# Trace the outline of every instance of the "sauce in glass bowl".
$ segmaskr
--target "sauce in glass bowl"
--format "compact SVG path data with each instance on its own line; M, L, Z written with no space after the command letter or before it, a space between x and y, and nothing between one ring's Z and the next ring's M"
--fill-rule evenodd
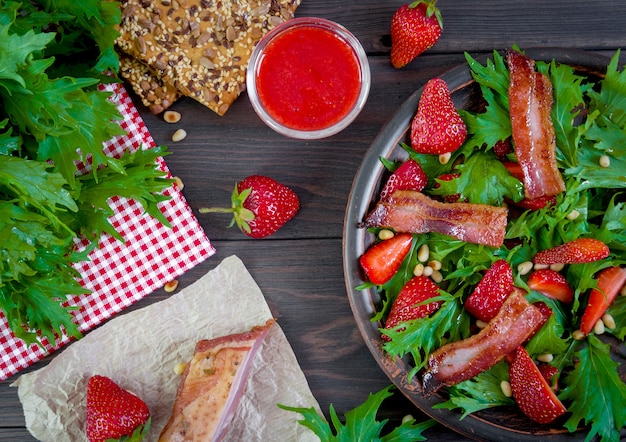
M277 132L293 138L312 139L328 137L344 129L354 120L365 104L369 92L370 74L366 56L358 40L341 25L321 18L299 18L290 20L276 27L259 42L251 57L247 77L248 94L254 109L264 122Z

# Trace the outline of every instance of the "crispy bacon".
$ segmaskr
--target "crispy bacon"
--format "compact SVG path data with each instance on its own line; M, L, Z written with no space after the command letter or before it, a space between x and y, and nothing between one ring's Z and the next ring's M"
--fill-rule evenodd
M443 386L451 386L472 378L481 372L488 369L500 361L530 337L544 324L546 319L539 309L535 307L527 301L519 289L515 289L507 299L495 317L478 333L466 339L450 343L443 346L430 355L423 378L423 390L425 395L430 395Z
M553 102L552 91L552 85L546 75L534 71L535 61L517 51L509 51L506 56L510 72L509 98L510 116L515 154L523 172L523 180L525 196L529 199L557 195L565 190L565 185L557 165L555 152L556 150L555 133L550 114Z
M421 192L400 190L395 192L384 202L380 201L362 224L366 227L379 227L392 228L398 232L420 233L435 232L448 235L463 241L473 243L498 247L503 244L507 220L507 210L503 208L480 204L460 203L445 203L434 200Z

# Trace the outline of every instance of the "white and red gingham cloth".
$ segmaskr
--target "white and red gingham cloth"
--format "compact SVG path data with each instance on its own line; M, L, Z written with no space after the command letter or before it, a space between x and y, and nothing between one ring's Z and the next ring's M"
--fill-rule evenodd
M100 246L89 255L89 261L79 263L75 266L81 275L80 284L90 290L91 294L72 297L69 302L79 307L75 314L75 320L83 334L135 302L141 299L211 256L215 251L181 193L174 185L163 192L172 198L158 205L173 227L169 228L145 213L137 202L123 198L114 198L109 202L115 213L109 220L125 239L124 243L107 235L100 239ZM103 89L114 93L111 97L124 119L119 122L127 134L110 140L104 147L106 154L118 156L126 149L152 148L155 143L124 87L118 84L103 86ZM70 342L70 338L64 336L54 345L43 339L45 349L37 345L26 346L24 342L14 337L2 312L0 312L0 380L4 380ZM161 169L169 173L164 160L159 157L158 164Z

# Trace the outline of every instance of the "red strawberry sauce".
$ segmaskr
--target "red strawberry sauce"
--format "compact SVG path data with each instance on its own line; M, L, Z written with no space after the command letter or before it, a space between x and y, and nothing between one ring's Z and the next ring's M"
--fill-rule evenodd
M314 26L290 28L268 44L256 73L257 92L260 101L271 116L283 125L298 130L308 131L324 129L337 123L349 113L357 101L361 87L361 74L356 54L348 44L329 30Z

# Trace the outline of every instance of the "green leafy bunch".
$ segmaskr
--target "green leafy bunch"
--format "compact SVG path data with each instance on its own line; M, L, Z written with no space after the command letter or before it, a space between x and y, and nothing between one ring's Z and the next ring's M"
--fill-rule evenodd
M0 167L0 306L14 334L29 344L40 344L43 336L53 343L63 334L80 338L78 327L72 320L73 306L67 304L68 296L86 294L73 264L85 260L104 232L123 240L107 220L113 213L107 200L115 195L138 200L148 214L169 225L156 204L168 198L161 193L172 183L157 166L156 158L168 154L164 147L126 152L119 158L108 157L103 151L103 142L125 133L117 122L122 119L109 94L98 89L98 83L117 81L119 65L114 46L120 15L119 3L90 0L76 3L65 0L22 2L0 0ZM77 163L88 164L90 171L81 176L77 173ZM79 240L86 240L88 245L81 253L75 249Z
M556 204L534 211L515 208L514 204L524 197L522 183L508 172L494 151L496 144L512 139L508 100L509 73L503 56L496 51L484 66L466 53L467 62L484 101L480 111L459 110L468 128L468 138L444 165L437 156L419 154L406 144L402 146L422 167L430 181L423 192L435 197L457 194L462 201L496 206L509 205L509 215L505 244L498 248L466 243L435 233L415 235L413 247L398 273L387 283L377 288L382 294L382 300L373 321L383 321L401 288L412 276L418 248L425 244L430 248L430 258L441 262L443 279L439 300L444 301L441 308L431 316L403 323L390 330L380 329L389 339L383 346L391 356L411 356L414 366L408 377L414 377L426 364L429 354L445 343L469 337L471 318L462 305L486 271L497 259L506 259L514 270L515 285L526 290L529 302L544 301L555 313L525 347L532 356L549 353L555 356L551 364L559 369L560 398L568 407L569 414L564 426L571 432L583 425L589 428L588 438L597 436L606 441L617 441L626 422L624 403L626 388L611 357L609 345L593 334L581 341L572 339L572 332L578 328L589 291L596 285L594 277L602 268L626 264L626 71L619 69L620 50L611 58L604 76L596 77L576 71L573 67L555 62L536 61L537 70L550 78L554 91L554 103L551 117L555 128L558 165L566 185L566 191L556 197ZM531 260L538 251L557 246L579 237L594 237L606 243L612 252L608 258L591 263L567 265L561 272L575 291L574 302L566 305L529 289L526 276L517 271L518 264ZM448 389L449 399L436 407L462 410L461 417L483 409L513 404L501 391L500 382L508 379L508 364L503 362L477 376ZM623 342L626 332L626 301L620 296L609 310L617 326L607 331ZM438 179L442 174L455 174L457 178L449 180ZM600 160L603 156L610 161L610 167L603 167ZM517 161L512 151L506 160ZM366 282L361 288L372 286Z

